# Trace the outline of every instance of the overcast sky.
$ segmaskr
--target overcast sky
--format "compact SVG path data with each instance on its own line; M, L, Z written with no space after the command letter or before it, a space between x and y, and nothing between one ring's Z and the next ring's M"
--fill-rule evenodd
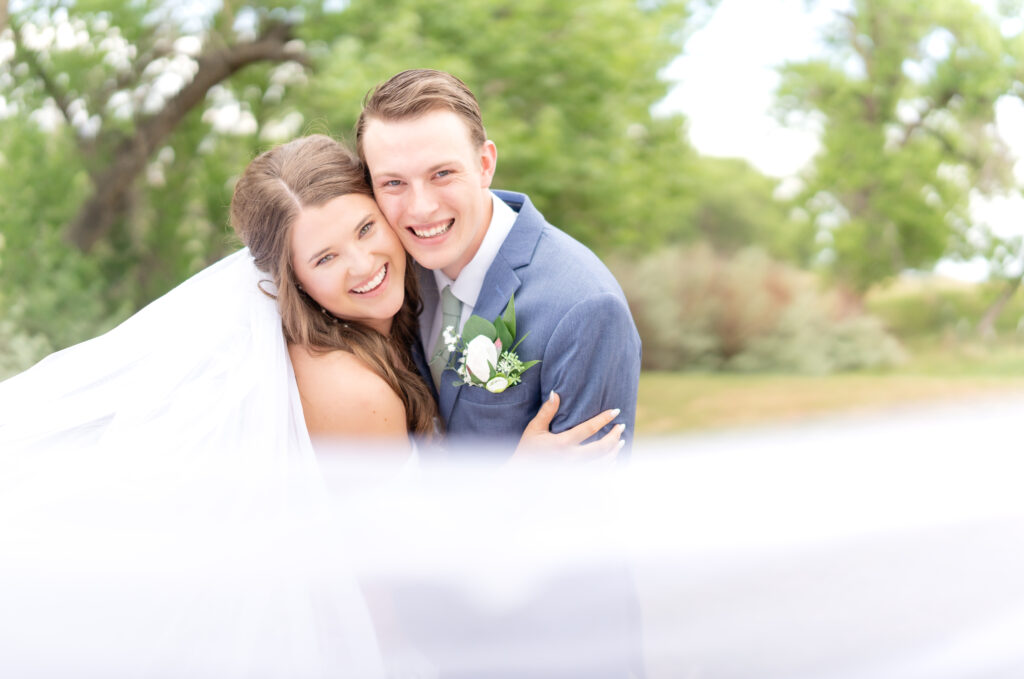
M820 27L830 16L834 7L846 5L845 0L826 0L811 12L806 10L804 0L724 0L715 11L710 21L687 42L685 54L674 62L665 73L667 79L678 83L661 107L683 111L688 119L692 142L699 151L708 155L744 157L765 173L781 177L795 173L814 153L818 145L812 133L783 129L768 114L778 77L774 68L788 60L800 60L819 53L818 38Z

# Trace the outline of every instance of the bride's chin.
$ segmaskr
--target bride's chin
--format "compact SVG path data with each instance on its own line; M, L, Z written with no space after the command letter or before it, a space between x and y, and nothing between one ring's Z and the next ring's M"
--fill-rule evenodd
M383 321L387 320L394 321L401 310L404 297L396 302L381 305L373 311L372 316L376 321Z

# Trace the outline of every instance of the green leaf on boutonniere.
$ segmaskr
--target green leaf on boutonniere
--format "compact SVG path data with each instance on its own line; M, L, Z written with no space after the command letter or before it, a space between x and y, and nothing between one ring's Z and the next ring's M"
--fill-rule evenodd
M510 332L502 318L497 318L494 323L494 326L497 334L497 338L502 342L502 347L506 349L511 347L514 341L514 337Z
M510 298L510 299L502 315L501 319L508 330L510 335L514 339L516 335L516 322L514 300L514 293ZM506 346L512 345L510 341Z
M518 339L513 346L507 351L513 352L517 349L519 345L523 342L530 333L528 332L524 336Z
M480 335L484 335L493 341L499 337L494 325L488 321L478 316L472 315L467 321L463 328L462 336L468 341Z
M534 365L540 363L540 360L531 360L522 364L521 372L523 372Z

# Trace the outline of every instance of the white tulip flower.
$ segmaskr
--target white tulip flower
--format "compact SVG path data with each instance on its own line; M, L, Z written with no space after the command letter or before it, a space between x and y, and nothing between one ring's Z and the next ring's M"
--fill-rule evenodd
M480 381L485 382L490 378L492 367L496 365L498 360L498 352L494 342L484 335L479 335L469 342L465 349L466 365L471 375Z

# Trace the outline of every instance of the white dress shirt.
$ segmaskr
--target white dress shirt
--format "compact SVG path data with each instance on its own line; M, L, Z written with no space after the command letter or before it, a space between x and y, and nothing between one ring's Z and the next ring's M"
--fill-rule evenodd
M460 329L472 313L477 302L486 275L498 252L512 228L517 217L517 213L491 191L493 208L491 220L483 240L477 252L471 260L462 270L454 281L438 269L433 272L439 295L446 285L451 285L453 294L463 303L460 321ZM431 311L426 310L419 316L421 337L427 356L432 356L441 330L442 315L441 304Z

